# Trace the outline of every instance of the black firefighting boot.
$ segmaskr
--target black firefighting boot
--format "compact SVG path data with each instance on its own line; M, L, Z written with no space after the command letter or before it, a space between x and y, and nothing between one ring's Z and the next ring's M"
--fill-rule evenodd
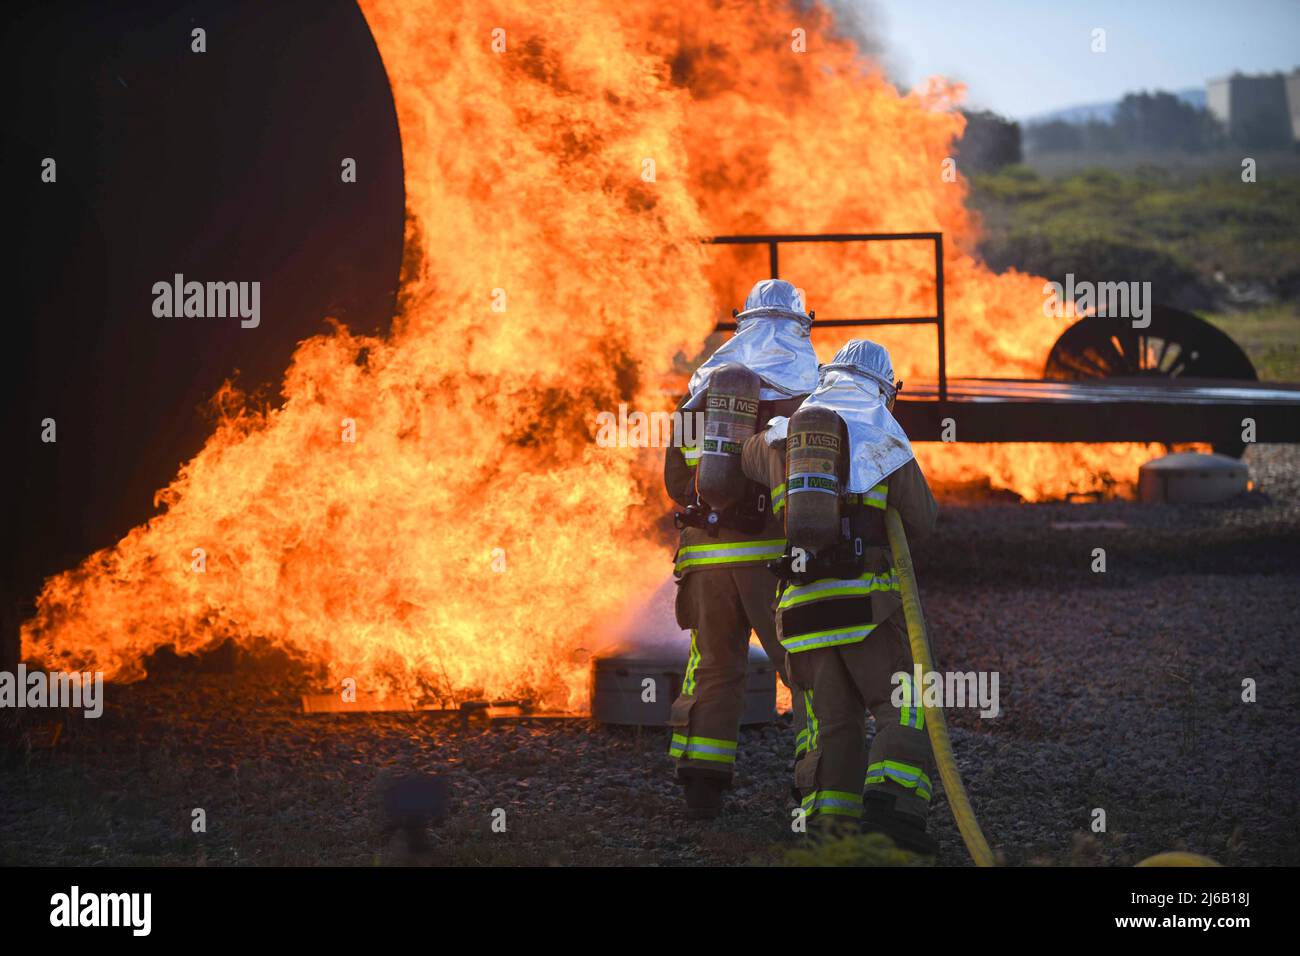
M871 789L864 795L861 833L881 833L889 837L900 848L922 856L937 857L938 844L925 830L925 821L923 817L899 812L895 807L895 795Z
M704 772L692 772L682 770L678 775L684 787L688 818L694 820L712 820L720 815L724 793L730 786L729 779L719 774Z

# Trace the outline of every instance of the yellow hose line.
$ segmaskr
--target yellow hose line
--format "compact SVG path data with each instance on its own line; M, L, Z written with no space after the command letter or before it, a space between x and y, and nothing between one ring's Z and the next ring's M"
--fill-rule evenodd
M924 713L933 752L952 812L964 842L974 862L979 866L994 866L995 860L971 807L953 754L942 709L925 706ZM887 531L902 595L905 618L914 664L920 666L924 675L935 671L929 646L910 553L900 515L890 506L885 515Z
M1217 861L1205 856L1188 852L1170 851L1151 856L1135 864L1136 867L1215 867L1222 866Z

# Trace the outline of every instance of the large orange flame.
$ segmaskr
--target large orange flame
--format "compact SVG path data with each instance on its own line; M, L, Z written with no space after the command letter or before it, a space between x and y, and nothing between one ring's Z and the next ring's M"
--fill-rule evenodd
M397 3L362 0L393 86L402 134L408 204L419 263L389 337L360 337L341 327L301 344L285 377L281 407L255 410L230 392L216 433L159 496L160 515L44 586L36 616L23 627L24 653L49 665L103 669L111 679L139 678L143 657L164 645L193 651L225 636L268 639L372 690L430 694L443 700L521 695L556 709L584 708L587 670L580 648L596 648L620 608L663 578L669 557L648 530L665 505L656 483L661 451L597 447L594 416L623 402L646 411L665 408L674 354L697 355L719 313L766 272L761 253L706 248L698 240L712 233L748 231L940 231L945 234L951 374L1036 376L1062 322L1042 318L1041 278L991 274L972 254L975 226L964 207L965 186L942 175L963 119L948 107L961 90L943 83L905 96L894 90L816 6L801 12L775 0L667 4L660 0L431 0ZM933 309L932 264L928 245L797 251L782 263L821 314L906 314ZM936 478L987 477L1030 498L1084 489L1097 481L1078 450L1001 451L948 445L921 454ZM934 375L932 330L882 332L904 378ZM1130 467L1140 448L1087 452ZM824 355L843 339L818 333Z

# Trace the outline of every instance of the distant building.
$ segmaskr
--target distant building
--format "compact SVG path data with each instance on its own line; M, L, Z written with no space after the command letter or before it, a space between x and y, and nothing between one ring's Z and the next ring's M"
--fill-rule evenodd
M1236 72L1229 77L1207 81L1207 107L1210 113L1223 124L1232 140L1257 144L1282 144L1300 141L1300 68L1285 76L1281 73L1248 76Z
M1293 141L1300 142L1300 69L1295 69L1286 78L1286 94L1289 106L1291 128Z

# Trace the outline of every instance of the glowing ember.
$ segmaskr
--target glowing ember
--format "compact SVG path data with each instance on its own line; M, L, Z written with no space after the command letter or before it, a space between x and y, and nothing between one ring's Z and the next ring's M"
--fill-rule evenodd
M393 85L401 128L411 229L419 264L389 338L356 337L343 327L301 344L285 377L282 407L262 412L229 391L223 420L205 447L157 497L163 512L116 544L48 582L23 633L25 654L51 665L97 669L118 680L142 677L141 658L164 645L191 652L224 637L262 638L356 680L362 691L441 699L527 697L546 709L585 708L587 655L618 610L662 580L670 558L647 530L667 507L658 483L662 451L597 447L594 416L621 403L649 411L665 409L673 355L696 355L718 315L767 272L762 251L708 249L698 242L710 233L939 230L945 235L950 374L1036 377L1064 321L1042 316L1042 279L989 273L972 255L977 229L963 205L965 186L941 175L963 119L946 108L961 90L943 83L900 97L817 8L797 13L772 0L671 6L660 0L362 2ZM782 266L821 315L920 314L933 310L931 246L921 243L809 249L785 256ZM1145 448L922 447L922 463L937 480L983 478L1032 498L1096 488L1099 464L1131 481ZM882 330L902 378L934 377L933 330ZM846 336L819 333L818 348L827 356ZM807 30L807 53L792 50L794 28Z

